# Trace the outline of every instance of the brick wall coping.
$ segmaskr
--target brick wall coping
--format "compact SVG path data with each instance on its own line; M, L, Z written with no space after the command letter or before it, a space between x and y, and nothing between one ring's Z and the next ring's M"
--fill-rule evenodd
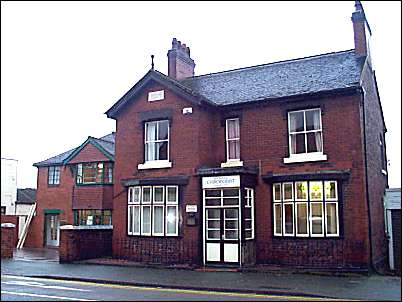
M15 226L15 224L11 223L1 223L1 227L4 228L14 228Z
M61 230L106 230L113 229L113 225L93 225L85 226L87 225L78 226L68 225L59 226Z

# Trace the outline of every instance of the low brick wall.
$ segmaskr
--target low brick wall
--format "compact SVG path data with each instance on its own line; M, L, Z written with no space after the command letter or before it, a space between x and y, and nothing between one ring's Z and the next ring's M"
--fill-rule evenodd
M112 226L76 226L67 225L60 227L59 263L63 263L87 259L97 258L107 256L111 256L112 252Z
M9 223L1 223L1 258L13 258L13 252L14 244L15 238L14 240L15 234L15 224Z
M137 237L122 237L113 239L113 256L117 258L138 262L151 264L200 264L200 259L198 247L199 243L195 241L185 240L182 238L160 237L149 237L145 238Z
M15 225L15 228L13 229L14 233L13 240L14 247L16 247L18 242L18 238L19 222L19 216L15 215L1 215L1 223L11 223Z

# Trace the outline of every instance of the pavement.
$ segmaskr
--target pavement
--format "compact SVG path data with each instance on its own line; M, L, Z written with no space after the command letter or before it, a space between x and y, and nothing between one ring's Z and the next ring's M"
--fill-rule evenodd
M16 275L29 277L96 282L101 283L118 284L140 286L150 286L166 288L194 289L201 290L286 295L313 297L323 297L341 299L376 300L386 300L401 301L401 286L400 277L395 276L347 274L337 275L308 274L292 271L278 270L246 271L203 269L141 267L132 263L102 259L86 261L70 264L59 264L57 250L38 251L24 249L16 252L13 259L1 259L1 274Z

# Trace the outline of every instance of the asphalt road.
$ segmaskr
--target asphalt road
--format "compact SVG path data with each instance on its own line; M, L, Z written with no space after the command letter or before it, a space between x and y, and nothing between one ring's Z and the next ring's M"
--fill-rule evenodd
M34 278L10 275L1 275L1 301L97 301L101 300L108 301L134 301L138 300L143 301L159 301L163 300L188 301L209 301L213 300L218 301L277 301L282 300L286 301L293 300L317 300L322 301L327 299L304 297L286 296L247 294L243 293L190 290L173 289L152 287L143 287L109 284L100 284L96 283L38 278Z

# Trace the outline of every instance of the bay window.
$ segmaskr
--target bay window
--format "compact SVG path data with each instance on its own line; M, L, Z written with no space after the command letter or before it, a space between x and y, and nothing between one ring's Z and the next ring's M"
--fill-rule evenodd
M178 236L178 186L137 186L128 188L128 235L159 236Z
M273 184L273 230L274 236L319 237L339 237L339 207L337 181L331 180L319 181L301 181L277 183Z
M76 182L78 184L111 184L113 181L113 163L109 162L93 162L89 163L81 163L77 165L77 169Z
M311 109L292 111L288 113L289 150L289 158L284 159L285 163L316 160L326 160L326 155L323 154L322 122L321 121L321 108L314 108L316 109Z

